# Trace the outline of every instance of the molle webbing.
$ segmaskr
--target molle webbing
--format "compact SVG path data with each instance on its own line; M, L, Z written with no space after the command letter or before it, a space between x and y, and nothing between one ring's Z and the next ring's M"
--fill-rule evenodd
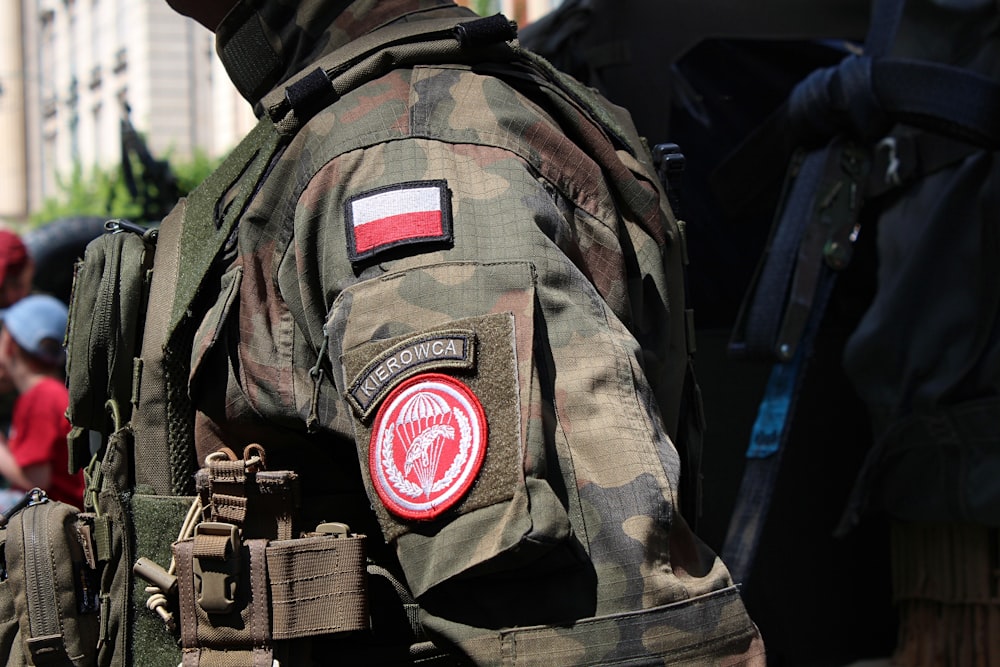
M208 464L196 474L196 485L205 513L206 520L236 525L245 537L262 538L272 540L287 540L293 537L293 517L299 502L298 475L291 471L270 471L259 469L243 460L219 460L214 454Z
M194 527L194 536L174 544L177 567L184 667L227 667L231 665L271 666L274 655L272 642L320 635L368 629L365 536L352 534L344 524L323 524L298 539L291 539L293 511L298 500L296 473L263 470L263 450L251 445L245 454L247 460L212 455L198 475L198 488L206 520Z

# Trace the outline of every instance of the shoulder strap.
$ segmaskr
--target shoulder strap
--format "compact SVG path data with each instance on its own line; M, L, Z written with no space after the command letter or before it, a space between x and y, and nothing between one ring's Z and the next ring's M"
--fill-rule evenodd
M768 244L739 314L730 345L731 353L762 356L774 361L751 433L743 476L721 553L736 582L749 577L769 509L812 345L839 269L846 264L847 254L839 257L830 252L840 244L845 250L850 247L849 234L857 224L861 195L871 162L866 151L843 136L839 117L827 130L823 147L795 155ZM874 121L872 95L869 84L872 59L886 55L895 37L906 0L875 0L863 59L848 59L842 86L852 91L849 97L842 89L833 94L827 76L838 68L816 71L794 89L789 100L790 113L822 112L832 115L837 112L860 125Z
M193 438L193 422L187 388L193 330L192 306L216 257L231 234L272 160L284 141L269 118L264 117L209 177L163 221L155 257L138 383L137 403L140 407L134 416L136 484L151 485L156 493L167 495L191 495L194 489L193 476L197 468ZM217 204L226 192L235 194L228 206L220 209Z
M516 38L516 24L499 14L490 17L462 19L427 19L387 26L354 40L317 61L316 68L293 77L284 88L274 90L260 101L265 112L278 126L282 133L293 133L317 111L332 103L345 93L396 68L448 62L467 63L510 60L515 55L510 42Z

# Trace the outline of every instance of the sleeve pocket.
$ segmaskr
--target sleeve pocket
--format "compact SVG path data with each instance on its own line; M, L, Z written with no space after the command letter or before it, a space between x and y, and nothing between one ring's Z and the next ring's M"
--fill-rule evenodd
M331 358L340 391L354 409L355 435L364 482L386 540L394 543L408 581L415 595L462 576L464 586L474 582L477 571L515 571L568 543L571 533L566 510L544 477L545 449L531 406L538 385L533 362L535 292L533 267L527 263L478 264L457 262L393 273L349 287L335 302L326 326L331 342Z

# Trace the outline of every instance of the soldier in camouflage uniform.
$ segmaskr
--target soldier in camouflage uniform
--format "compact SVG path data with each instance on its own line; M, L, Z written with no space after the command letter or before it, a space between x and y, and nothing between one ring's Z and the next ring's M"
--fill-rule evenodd
M202 290L218 295L195 335L190 382L198 460L222 448L261 443L271 469L295 469L301 482L300 524L336 520L369 535L369 560L402 582L418 603L420 625L438 649L478 664L764 664L763 644L723 563L692 532L677 510L680 461L675 447L688 359L682 288L682 237L645 154L638 161L620 149L617 160L640 178L627 207L615 199L599 166L538 102L476 67L431 64L395 69L345 94L311 118L277 159L243 214L218 276ZM317 58L383 27L430 19L468 19L472 13L445 0L269 0L170 0L173 6L216 32L219 53L238 89L259 110L267 93L314 67ZM393 653L393 615L372 592L373 638L312 638L311 656L322 664L333 650L345 664L388 664ZM138 460L135 481L142 486L146 468L163 463ZM583 129L608 145L593 123Z

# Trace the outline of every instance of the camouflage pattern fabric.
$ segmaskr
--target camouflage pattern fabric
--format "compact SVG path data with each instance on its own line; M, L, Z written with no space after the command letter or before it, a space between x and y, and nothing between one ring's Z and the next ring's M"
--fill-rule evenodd
M439 64L397 69L356 88L313 117L274 161L264 184L244 212L219 283L204 288L219 295L195 335L190 384L199 460L218 448L258 442L267 449L270 469L296 469L304 490L300 529L324 520L341 521L370 536L372 560L401 575L421 606L421 624L436 644L480 664L764 664L764 648L723 563L693 535L676 509L680 465L674 444L687 352L681 270L682 238L645 154L634 156L611 142L594 122L576 124L638 184L630 201L616 201L604 172L527 83L518 88L476 66ZM218 27L219 50L235 82L252 103L348 41L387 24L472 14L442 0L356 0L330 22L336 3L284 1L242 4Z

